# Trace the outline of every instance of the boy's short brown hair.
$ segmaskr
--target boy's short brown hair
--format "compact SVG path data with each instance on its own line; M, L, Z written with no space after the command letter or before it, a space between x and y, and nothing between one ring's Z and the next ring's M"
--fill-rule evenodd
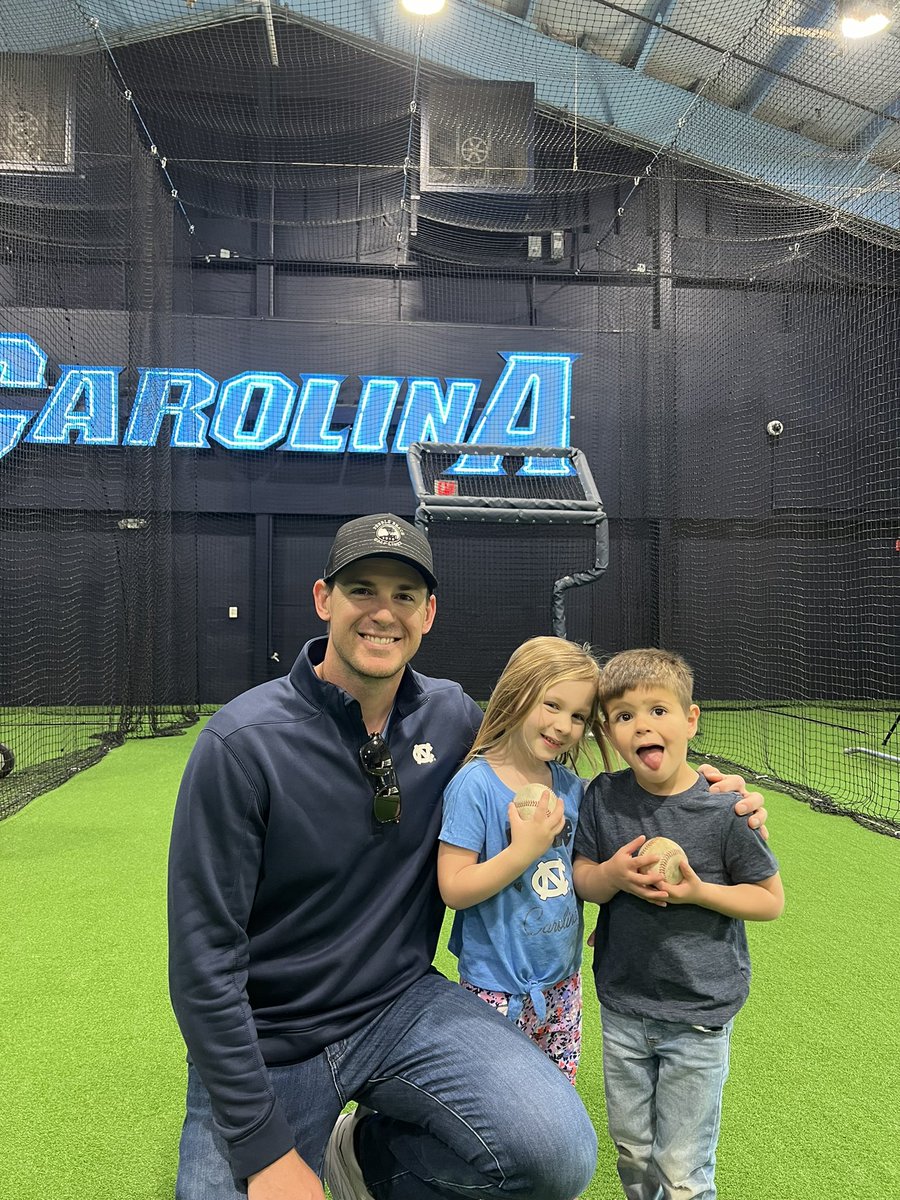
M602 668L599 681L599 703L605 714L611 702L631 690L646 690L658 686L664 687L675 695L686 712L692 703L694 678L691 668L681 656L671 651L655 648L643 648L625 651L613 656Z

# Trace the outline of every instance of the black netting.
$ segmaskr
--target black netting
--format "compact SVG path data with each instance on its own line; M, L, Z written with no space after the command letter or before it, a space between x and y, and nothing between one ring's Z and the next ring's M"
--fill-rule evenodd
M0 460L0 606L4 614L0 653L0 741L6 773L0 781L0 818L94 762L127 737L177 733L197 716L194 556L176 552L172 459L164 447L123 453L109 446L84 444L84 431L66 437L80 446L31 444L23 439ZM6 130L0 184L4 258L0 274L0 328L27 335L54 355L43 383L51 386L66 373L62 364L93 363L125 368L95 382L114 395L106 438L117 440L139 365L166 360L172 351L172 315L177 259L185 254L185 234L172 221L171 204L103 55L95 49L79 55L6 55L0 58L0 91L5 97ZM102 404L89 387L72 393L73 423L89 425ZM10 388L4 395L4 408L38 410L48 396L44 386L34 390ZM54 28L59 37L73 32L60 8Z
M553 632L552 591L557 580L575 571L589 571L596 560L596 540L594 527L496 524L488 517L464 522L435 521L428 527L439 585L437 593L438 617L420 652L419 665L427 672L458 679L474 697L485 700L512 651L527 637ZM565 593L566 636L575 641L602 644L604 637L604 614L596 605L592 584Z
M462 453L462 446L416 443L409 452L410 474L418 502L415 518L432 542L440 586L440 601L452 617L447 630L430 637L426 654L454 674L472 694L485 696L520 638L521 628L532 630L527 636L548 631L583 643L601 640L594 616L600 612L591 590L605 572L609 556L607 523L590 469L580 451L565 448L557 454L543 448L530 455L515 448L481 446L482 455Z
M403 458L408 441L469 437L510 354L548 350L571 361L570 442L584 450L609 516L609 569L593 586L573 591L570 633L606 651L655 642L681 650L695 666L704 714L697 748L893 833L900 828L898 390L900 44L894 31L852 44L838 39L833 7L759 0L744 6L699 1L645 14L616 3L453 2L433 23L418 23L393 3L324 0L236 9L213 0L101 0L90 9L52 0L36 8L5 4L0 33L0 330L27 335L48 354L45 387L16 389L1 375L0 548L3 552L0 740L17 758L0 785L5 811L59 778L129 733L165 729L281 668L308 627L286 563L303 562L304 586L341 519L384 509L414 514ZM425 668L465 678L481 700L512 646L549 626L546 581L590 555L591 529L481 530L477 544L449 523L433 535L441 563L440 618L422 653ZM123 444L143 370L170 367L206 374L217 399L196 410L194 444L170 445L175 418L163 416L152 445ZM114 370L117 406L111 442L86 444L102 401L74 395L64 443L27 440L68 363ZM213 422L223 381L248 370L279 373L297 385L284 430L268 441L259 390L230 430ZM432 422L398 436L413 377L433 387ZM334 404L303 425L304 379L334 378ZM538 381L508 422L517 435L546 398ZM462 385L475 380L473 408L455 420ZM495 580L509 597L492 612Z

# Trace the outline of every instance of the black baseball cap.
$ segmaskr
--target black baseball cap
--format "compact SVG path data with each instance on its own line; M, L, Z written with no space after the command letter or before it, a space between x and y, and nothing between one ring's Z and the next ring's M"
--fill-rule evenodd
M411 524L391 513L382 513L351 520L340 527L333 542L322 578L329 582L337 572L356 561L370 557L390 557L411 565L423 576L432 591L437 587L437 581L434 572L431 547L426 537Z

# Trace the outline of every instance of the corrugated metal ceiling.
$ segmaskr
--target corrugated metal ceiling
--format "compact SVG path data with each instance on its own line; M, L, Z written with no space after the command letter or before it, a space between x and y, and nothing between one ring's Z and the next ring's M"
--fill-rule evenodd
M900 21L874 37L850 43L839 34L840 0L644 0L640 3L605 0L448 0L446 10L418 32L415 19L400 11L398 0L287 0L283 3L232 4L214 0L95 0L77 27L72 24L73 5L48 0L44 14L18 0L0 0L0 44L5 51L77 51L101 39L110 47L237 20L267 18L276 38L279 22L300 22L377 53L408 60L418 52L437 69L484 79L535 79L537 103L546 111L604 129L636 146L668 148L688 159L899 231L900 225ZM54 9L68 10L68 24L52 18Z

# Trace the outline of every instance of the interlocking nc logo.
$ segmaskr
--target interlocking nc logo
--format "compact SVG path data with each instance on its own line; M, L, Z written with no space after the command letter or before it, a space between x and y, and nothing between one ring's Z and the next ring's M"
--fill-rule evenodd
M534 890L541 900L567 895L570 889L563 861L559 859L544 861L539 863L532 876L531 883Z
M433 764L436 760L433 751L432 743L424 743L418 744L414 747L412 752L413 760L419 765Z

